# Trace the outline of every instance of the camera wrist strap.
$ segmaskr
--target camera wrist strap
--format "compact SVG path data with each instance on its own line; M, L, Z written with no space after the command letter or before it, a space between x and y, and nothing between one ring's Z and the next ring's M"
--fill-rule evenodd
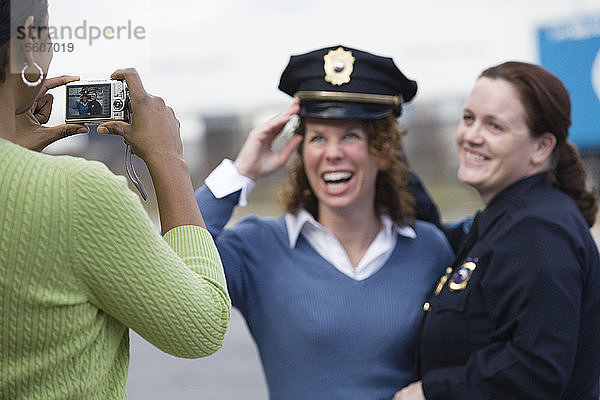
M136 187L140 193L144 201L147 201L148 197L147 193L133 166L132 157L133 152L129 143L126 143L126 152L125 165L128 177Z

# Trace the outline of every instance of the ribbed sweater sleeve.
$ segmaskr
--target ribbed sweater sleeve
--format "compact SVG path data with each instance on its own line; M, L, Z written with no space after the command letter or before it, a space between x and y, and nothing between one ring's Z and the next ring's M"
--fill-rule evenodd
M209 234L205 229L194 226L182 226L171 230L162 238L156 232L134 193L129 190L123 177L115 177L102 164L88 163L85 169L75 172L69 179L68 201L71 206L69 218L72 245L73 271L87 289L91 302L137 332L160 349L175 356L190 358L210 355L221 347L228 326L230 307L223 270L217 250Z
M228 326L230 306L222 265L213 240L205 229L193 226L176 227L161 238L136 196L127 186L126 178L114 176L103 164L65 156L55 157L29 151L0 139L0 399L23 400L124 400L129 354L128 328L132 328L162 350L179 357L199 357L213 353L221 346Z

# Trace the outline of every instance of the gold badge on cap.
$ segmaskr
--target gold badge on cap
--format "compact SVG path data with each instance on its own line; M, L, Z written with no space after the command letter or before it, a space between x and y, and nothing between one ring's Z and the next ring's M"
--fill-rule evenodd
M352 55L352 51L347 51L340 47L338 49L329 51L324 57L324 61L325 81L329 82L333 85L337 85L338 86L350 82L350 76L353 71L353 66L355 59Z
M461 267L456 270L450 279L449 286L450 291L459 291L464 290L473 273L477 266L476 262L470 261L466 261Z

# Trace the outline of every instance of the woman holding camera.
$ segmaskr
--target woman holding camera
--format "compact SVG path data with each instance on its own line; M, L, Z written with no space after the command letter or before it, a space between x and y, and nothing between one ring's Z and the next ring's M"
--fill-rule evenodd
M597 198L585 185L585 171L578 151L567 141L571 109L569 94L558 78L539 66L518 62L508 62L485 70L480 76L466 102L456 137L459 159L458 178L478 190L485 206L462 245L454 264L440 280L430 300L426 303L420 350L420 371L423 379L396 393L395 400L516 399L597 400L599 396L600 350L600 261L597 247L589 230L596 220Z
M146 93L135 70L118 70L111 78L126 80L131 92L131 106L135 114L131 124L110 122L98 129L122 135L145 161L151 173L158 200L163 238L158 234L135 194L129 190L125 178L112 175L103 164L70 157L54 157L29 150L15 143L37 149L65 135L86 130L84 126L43 127L39 124L47 121L52 99L45 91L72 79L62 78L44 81L53 53L27 52L23 42L50 41L49 36L16 38L16 27L45 26L48 20L46 0L20 1L0 0L0 297L0 399L124 399L129 356L129 327L162 350L176 356L190 358L210 355L221 347L229 323L230 304L220 259L196 203L187 167L183 159L178 123L173 112L162 100Z

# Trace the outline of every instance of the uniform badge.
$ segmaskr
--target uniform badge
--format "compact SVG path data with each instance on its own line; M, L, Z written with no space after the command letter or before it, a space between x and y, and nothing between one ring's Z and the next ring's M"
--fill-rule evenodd
M324 61L325 81L329 82L333 85L339 86L346 83L350 82L350 76L353 71L353 66L355 59L352 55L352 51L347 51L340 47L338 49L329 51L324 57Z
M459 291L464 290L468 282L477 266L477 265L474 261L469 261L464 263L461 267L456 270L450 279L448 287L452 291Z

